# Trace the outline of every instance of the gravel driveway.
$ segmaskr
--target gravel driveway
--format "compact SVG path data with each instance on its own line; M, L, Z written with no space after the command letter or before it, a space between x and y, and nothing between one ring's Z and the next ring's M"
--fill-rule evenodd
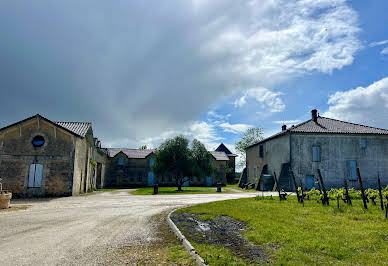
M140 196L129 195L128 190L98 193L92 195L50 199L22 201L18 200L13 203L33 205L29 209L18 211L0 213L0 265L78 265L115 264L110 255L114 249L129 245L139 246L152 240L156 227L150 218L154 215L186 205L221 200L251 197L256 194L248 193L203 194L172 195Z

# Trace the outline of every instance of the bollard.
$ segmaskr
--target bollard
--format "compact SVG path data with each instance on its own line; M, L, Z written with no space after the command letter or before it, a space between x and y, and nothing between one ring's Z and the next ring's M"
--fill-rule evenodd
M222 192L221 183L217 183L217 192Z
M158 184L156 184L154 185L154 189L153 193L154 195L158 194Z

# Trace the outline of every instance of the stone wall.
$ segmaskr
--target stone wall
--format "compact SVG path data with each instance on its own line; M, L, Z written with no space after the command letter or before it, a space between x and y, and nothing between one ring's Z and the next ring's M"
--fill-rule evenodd
M348 174L348 170L347 161L355 159L362 175L364 187L371 187L373 188L377 186L377 174L380 173L380 177L382 181L383 185L388 185L388 136L336 134L338 135L310 134L296 134L292 133L292 168L298 181L300 179L304 185L307 174L317 176L317 168L321 169L324 182L327 187L344 187L344 176ZM312 146L319 146L321 151L321 160L318 162L312 162ZM353 181L349 180L349 185L358 188L358 180ZM366 147L362 149L361 144L361 138L366 139Z
M22 123L6 129L0 133L0 177L3 178L3 188L12 190L15 197L30 196L67 196L72 194L73 171L74 151L73 138L71 134L41 119L33 118ZM42 184L40 188L29 188L28 184L29 168L31 164L39 164L43 165ZM37 135L44 136L45 142L42 147L33 147L32 140Z
M263 157L259 156L260 149L260 145L256 145L247 149L246 150L246 159L247 175L248 183L257 183L265 165L269 166L268 167L268 174L272 175L275 171L278 177L279 177L281 170L282 164L289 162L290 156L289 147L290 149L289 140L289 135L284 135L267 141L262 144L263 148Z

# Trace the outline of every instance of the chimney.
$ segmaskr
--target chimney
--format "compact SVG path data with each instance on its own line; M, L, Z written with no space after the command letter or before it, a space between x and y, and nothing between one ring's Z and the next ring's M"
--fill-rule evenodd
M282 131L286 131L287 127L287 125L282 125Z
M312 116L312 120L315 122L317 122L317 117L318 117L317 113L317 109L313 109L311 112Z

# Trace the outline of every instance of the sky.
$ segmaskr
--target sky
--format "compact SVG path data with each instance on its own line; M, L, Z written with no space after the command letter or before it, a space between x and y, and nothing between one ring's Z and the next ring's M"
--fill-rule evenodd
M122 147L137 148L144 144L153 149L166 139L182 133L190 139L197 138L211 150L223 141L231 150L249 127L262 127L266 137L280 131L282 124L292 125L311 118L310 110L315 108L324 116L388 129L388 31L386 13L388 1L302 0L298 1L286 0L185 0L151 1L147 0L117 1L103 0L65 1L22 0L0 2L0 128L38 113L53 121L91 121L94 132L105 147Z

